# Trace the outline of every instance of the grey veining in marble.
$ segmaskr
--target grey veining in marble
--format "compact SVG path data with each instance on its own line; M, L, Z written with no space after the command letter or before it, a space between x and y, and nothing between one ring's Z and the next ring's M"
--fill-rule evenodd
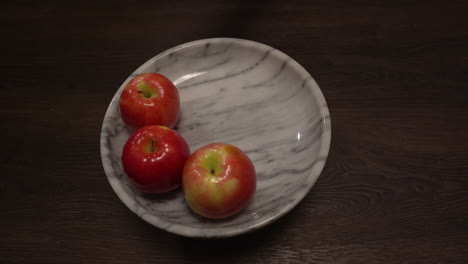
M331 137L329 112L322 92L312 77L297 62L278 50L256 42L238 39L217 38L190 42L171 49L156 56L137 69L121 86L112 100L104 118L101 135L101 153L104 170L113 189L126 206L146 221L164 230L189 237L221 237L234 236L257 229L270 223L288 212L302 200L320 175L328 154ZM138 73L159 72L172 80L179 90L181 101L181 115L176 128L188 142L192 152L211 142L225 142L233 144L244 150L253 161L257 172L257 190L251 203L240 214L228 219L216 221L206 220L193 214L186 204L181 189L162 196L144 196L129 185L120 161L123 145L132 132L125 126L119 115L118 102L121 91L129 80Z

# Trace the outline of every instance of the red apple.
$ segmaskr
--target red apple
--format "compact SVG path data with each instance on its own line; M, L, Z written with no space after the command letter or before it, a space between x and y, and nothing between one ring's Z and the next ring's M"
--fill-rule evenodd
M130 180L140 191L147 193L164 193L172 190L179 186L181 182L182 174L185 163L190 154L189 146L181 135L179 135L176 131L164 126L159 126L154 125L150 126L145 126L139 129L132 134L124 146L122 156L122 162L123 168Z
M200 215L208 218L217 219L225 218L234 215L243 209L251 199L256 189L256 172L253 164L247 155L240 149L232 145L224 143L213 143L201 148L195 152L188 158L183 171L182 185L185 195L186 202L193 211Z
M131 128L135 129L147 125L162 125L172 128L178 119L180 107L179 95L176 87L169 79L162 75L157 73L144 73L135 77L127 84L122 93L119 101L121 116L124 122Z

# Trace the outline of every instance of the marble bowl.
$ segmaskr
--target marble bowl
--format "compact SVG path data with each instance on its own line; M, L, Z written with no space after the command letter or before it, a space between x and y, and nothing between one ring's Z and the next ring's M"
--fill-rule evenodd
M110 103L103 122L101 134L101 153L104 170L112 187L118 196L129 209L149 223L168 232L190 237L214 238L235 236L261 228L289 212L305 197L321 173L328 154L331 137L330 118L326 102L320 88L311 76L302 66L285 54L269 46L248 40L220 38L190 42L170 49L154 57L141 66L123 82ZM234 144L244 150L254 163L257 173L257 190L251 202L240 214L227 219L214 221L199 217L193 213L185 203L181 188L164 195L145 195L135 190L129 183L121 165L121 154L124 143L133 131L128 129L120 118L118 101L122 90L131 78L139 73L158 72L170 78L179 90L181 102L181 115L175 128L188 142L192 152L208 143L223 142Z

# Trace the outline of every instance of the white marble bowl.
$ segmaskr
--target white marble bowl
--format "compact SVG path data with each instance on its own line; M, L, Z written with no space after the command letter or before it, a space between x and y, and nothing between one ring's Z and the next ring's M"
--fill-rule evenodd
M260 43L240 39L217 38L190 42L165 51L146 62L125 80L113 98L105 115L101 133L101 153L104 170L113 189L127 207L144 220L161 229L184 236L209 238L234 236L258 229L283 216L299 203L309 191L321 173L328 154L331 137L329 112L321 90L308 72L295 61L282 52ZM208 143L223 142L234 144L244 150L254 163L257 173L257 190L249 206L236 216L223 220L209 220L196 216L185 203L183 193L180 188L168 194L150 196L141 194L130 186L121 165L121 154L124 143L131 133L120 118L118 102L120 94L129 80L138 73L157 72L169 77L179 89L181 102L181 115L176 129L188 142L192 152Z

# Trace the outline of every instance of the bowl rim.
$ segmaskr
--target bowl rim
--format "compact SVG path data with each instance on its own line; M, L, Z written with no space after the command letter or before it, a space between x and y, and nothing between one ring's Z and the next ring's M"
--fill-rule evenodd
M220 238L237 236L248 233L261 228L279 219L285 215L298 205L309 192L322 172L329 154L331 139L331 120L328 107L322 92L315 80L299 63L289 56L279 50L265 44L250 40L238 38L206 38L184 43L168 49L154 56L141 65L131 74L123 82L113 96L106 110L101 128L100 137L100 151L102 164L107 178L112 188L121 201L134 213L145 221L152 225L168 232L187 237L210 238ZM317 157L319 161L314 164L307 177L312 179L308 181L306 191L276 214L257 224L240 229L229 229L223 230L225 227L216 227L203 230L215 230L221 232L200 232L199 228L191 227L181 224L170 222L148 213L141 214L139 207L135 207L134 198L127 194L120 181L112 181L109 175L114 174L114 170L106 159L105 134L106 117L110 115L113 104L118 103L119 95L128 81L141 69L145 68L159 59L173 52L193 46L209 43L224 42L233 42L270 50L275 51L276 55L288 60L289 66L302 75L307 76L306 82L310 82L307 86L312 92L313 96L317 102L318 108L323 121L321 141Z

